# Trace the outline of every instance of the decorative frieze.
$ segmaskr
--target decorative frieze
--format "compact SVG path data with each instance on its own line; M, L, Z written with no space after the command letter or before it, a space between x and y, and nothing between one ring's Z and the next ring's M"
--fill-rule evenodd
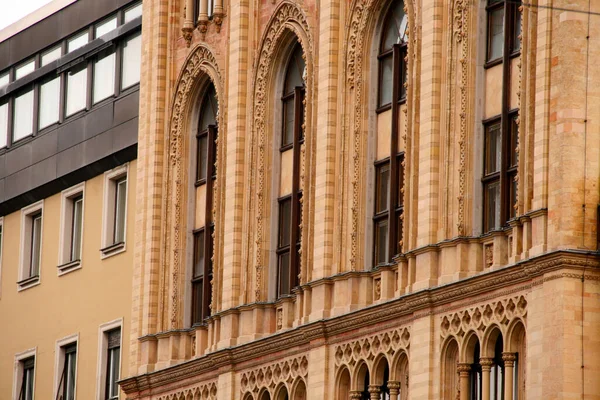
M272 393L280 384L285 384L290 388L294 382L301 378L306 384L308 373L308 359L306 355L299 356L279 361L247 371L241 372L240 389L242 396L247 393L257 394L261 389L265 388Z

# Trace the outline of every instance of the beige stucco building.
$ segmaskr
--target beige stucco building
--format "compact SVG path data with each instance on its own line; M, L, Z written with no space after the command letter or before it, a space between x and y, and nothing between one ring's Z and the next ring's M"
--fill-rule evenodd
M120 382L129 399L549 399L600 398L600 278L597 238L600 166L600 72L600 3L580 0L519 2L472 0L233 1L145 0L144 15L133 301L130 377Z

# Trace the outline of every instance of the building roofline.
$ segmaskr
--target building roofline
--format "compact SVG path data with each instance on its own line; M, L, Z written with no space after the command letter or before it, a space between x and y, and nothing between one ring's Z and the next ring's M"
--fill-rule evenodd
M0 43L19 33L68 6L77 1L78 0L54 0L25 16L12 24L0 30Z

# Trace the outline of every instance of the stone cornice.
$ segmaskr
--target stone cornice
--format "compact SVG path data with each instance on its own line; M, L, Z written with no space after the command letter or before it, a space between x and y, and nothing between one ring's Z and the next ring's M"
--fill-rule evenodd
M597 270L600 264L597 252L571 251L557 251L520 262L504 268L474 276L451 284L431 288L408 294L392 300L363 308L343 315L310 323L245 344L213 352L202 357L156 371L120 381L121 387L130 398L135 398L143 392L181 380L195 377L204 380L209 379L222 368L235 369L237 365L272 353L284 351L300 346L309 346L312 341L319 339L335 341L334 336L398 318L410 319L416 314L445 312L444 305L488 292L528 282L530 287L551 279L566 278L581 279L582 274L572 270L577 269L581 270L587 280L600 280L600 275ZM562 269L571 270L562 274L547 275Z

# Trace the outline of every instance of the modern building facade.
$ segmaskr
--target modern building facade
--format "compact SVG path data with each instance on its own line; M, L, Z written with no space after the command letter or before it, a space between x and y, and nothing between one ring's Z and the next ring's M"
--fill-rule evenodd
M122 399L117 382L128 374L135 207L142 5L140 1L55 0L24 19L0 31L0 214L1 243L0 280L0 319L2 328L0 348L0 398L16 400L51 399Z
M140 114L132 330L130 377L120 381L128 399L539 399L600 398L600 282L597 233L600 115L597 89L600 85L600 3L587 1L411 0L294 1L148 0L144 2L143 58L140 88Z

